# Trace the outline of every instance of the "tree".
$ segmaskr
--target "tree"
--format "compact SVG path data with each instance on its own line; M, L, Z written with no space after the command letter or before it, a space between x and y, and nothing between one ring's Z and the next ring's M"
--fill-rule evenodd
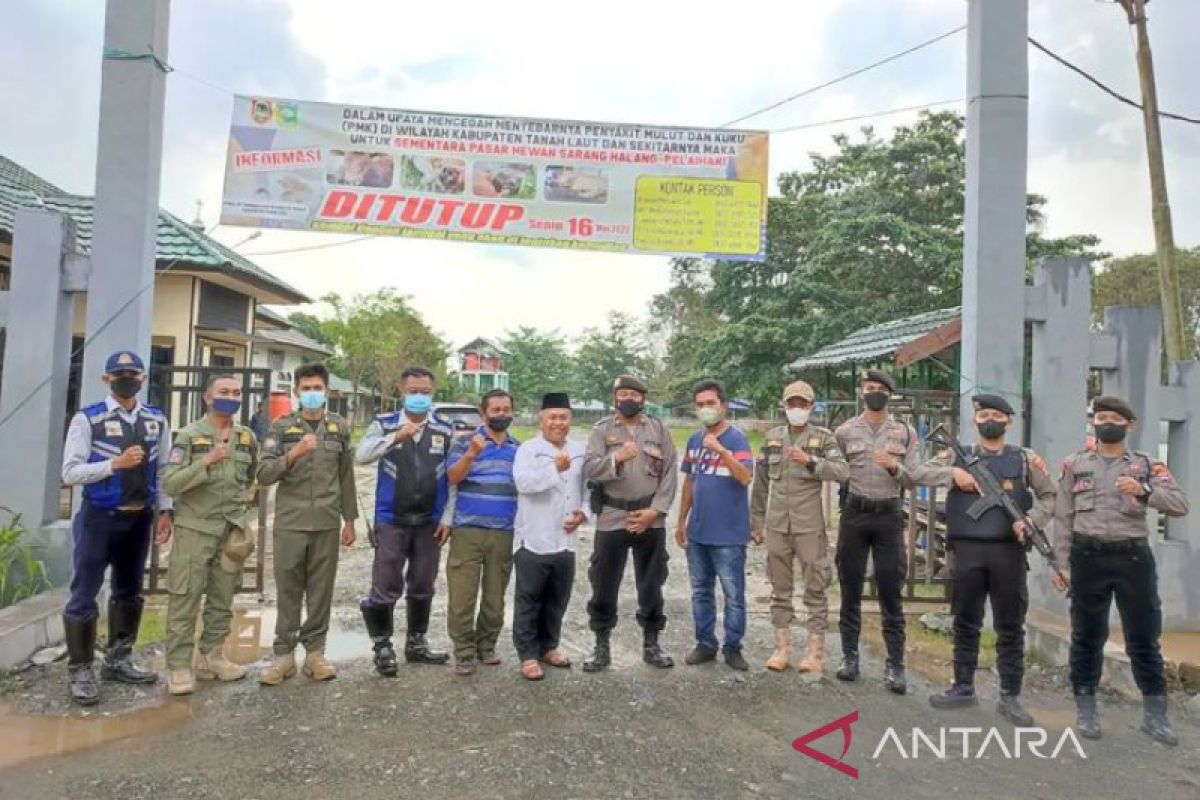
M1110 261L1095 277L1093 288L1093 316L1097 322L1102 321L1104 309L1110 306L1131 305L1160 306L1161 299L1155 254L1140 254ZM1176 250L1176 267L1179 275L1185 332L1190 332L1194 352L1200 352L1200 248Z
M328 321L323 321L314 315L303 312L292 312L287 319L293 327L311 339L327 346L332 347L336 344L334 335L329 330Z
M521 326L514 330L506 331L499 345L509 352L506 362L509 379L509 387L519 408L534 409L540 407L541 396L547 392L560 391L571 392L575 379L574 364L568 351L566 341L558 330L542 331L531 327Z
M613 381L619 374L626 373L644 375L647 367L647 344L640 323L628 314L612 312L608 315L606 328L587 328L581 338L575 360L576 386L582 400L611 401Z

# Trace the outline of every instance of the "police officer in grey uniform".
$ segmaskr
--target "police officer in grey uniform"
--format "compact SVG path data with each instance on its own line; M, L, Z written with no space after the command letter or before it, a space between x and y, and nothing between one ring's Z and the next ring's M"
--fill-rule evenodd
M1056 503L1056 545L1060 564L1068 565L1071 590L1070 678L1077 706L1079 731L1085 738L1100 739L1101 733L1095 692L1100 678L1112 600L1115 596L1133 674L1144 700L1143 731L1159 742L1173 747L1178 742L1167 717L1167 697L1160 643L1162 619L1154 556L1148 542L1147 507L1176 518L1188 514L1190 504L1164 463L1148 454L1128 450L1125 440L1137 417L1126 400L1104 395L1093 402L1096 450L1081 450L1064 460ZM1055 576L1055 587L1064 590L1067 584Z

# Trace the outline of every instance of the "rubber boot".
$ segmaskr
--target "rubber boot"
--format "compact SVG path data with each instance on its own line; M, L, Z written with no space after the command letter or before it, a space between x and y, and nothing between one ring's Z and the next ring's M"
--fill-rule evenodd
M312 681L321 682L336 678L337 674L335 667L325 659L323 650L315 649L306 652L306 657L302 670L304 675Z
M774 636L774 649L765 666L769 670L776 672L783 672L791 670L790 654L791 630L786 628L775 629Z
M643 636L643 662L659 669L666 669L674 666L674 660L662 650L658 643L658 631L646 629Z
M380 676L393 677L397 675L398 669L396 654L393 648L391 638L394 632L393 605L377 605L370 603L365 597L360 603L360 608L368 634L373 643L375 669Z
M99 701L99 685L93 668L97 621L95 617L82 620L64 614L62 618L68 654L68 670L69 680L68 687L71 698L76 704L87 706L96 705Z
M133 648L140 625L144 602L141 597L124 600L110 600L108 607L108 644L101 673L102 679L131 684L155 684L158 680L158 676L155 672L144 670L134 664L131 657Z
M823 673L825 658L825 639L823 633L809 633L806 649L805 656L797 665L797 670L802 673Z
M268 686L276 686L296 675L297 670L294 652L288 652L284 654L276 654L272 663L259 674L259 683Z
M405 650L406 663L415 663L439 665L449 663L449 653L431 649L426 638L431 613L432 597L422 599L408 599L407 604L407 626Z
M1143 696L1144 712L1144 717L1141 730L1160 743L1172 747L1178 745L1178 738L1172 729L1167 716L1168 701L1166 696Z
M1075 698L1077 709L1077 727L1080 735L1087 739L1097 740L1101 738L1101 728L1096 697L1093 690L1083 690L1076 693Z
M248 668L230 661L224 656L223 645L219 645L208 653L198 653L196 658L195 675L199 680L217 680L223 682L231 682L240 680L246 676Z
M611 663L610 642L610 631L597 631L595 635L595 646L593 654L583 664L582 668L584 672L599 672L609 667Z

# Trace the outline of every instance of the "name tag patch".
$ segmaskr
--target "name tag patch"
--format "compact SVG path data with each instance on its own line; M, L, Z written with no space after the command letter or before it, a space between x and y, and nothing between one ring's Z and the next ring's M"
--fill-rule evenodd
M116 421L105 421L105 435L108 437L121 437L123 434L123 430L120 422Z
M157 437L160 432L159 422L155 420L149 420L144 423L146 432L149 437Z
M434 455L441 455L445 453L446 436L439 434L435 434L431 436L430 445L430 453Z

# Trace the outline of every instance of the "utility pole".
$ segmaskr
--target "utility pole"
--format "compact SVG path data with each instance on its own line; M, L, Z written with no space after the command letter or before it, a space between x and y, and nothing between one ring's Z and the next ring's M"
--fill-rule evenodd
M1164 329L1164 345L1169 361L1183 361L1192 358L1192 335L1184 327L1179 279L1175 261L1175 248L1164 162L1155 77L1145 11L1148 0L1115 0L1126 12L1129 22L1135 28L1137 43L1137 64L1139 73L1152 195L1152 210L1156 247L1156 253Z

